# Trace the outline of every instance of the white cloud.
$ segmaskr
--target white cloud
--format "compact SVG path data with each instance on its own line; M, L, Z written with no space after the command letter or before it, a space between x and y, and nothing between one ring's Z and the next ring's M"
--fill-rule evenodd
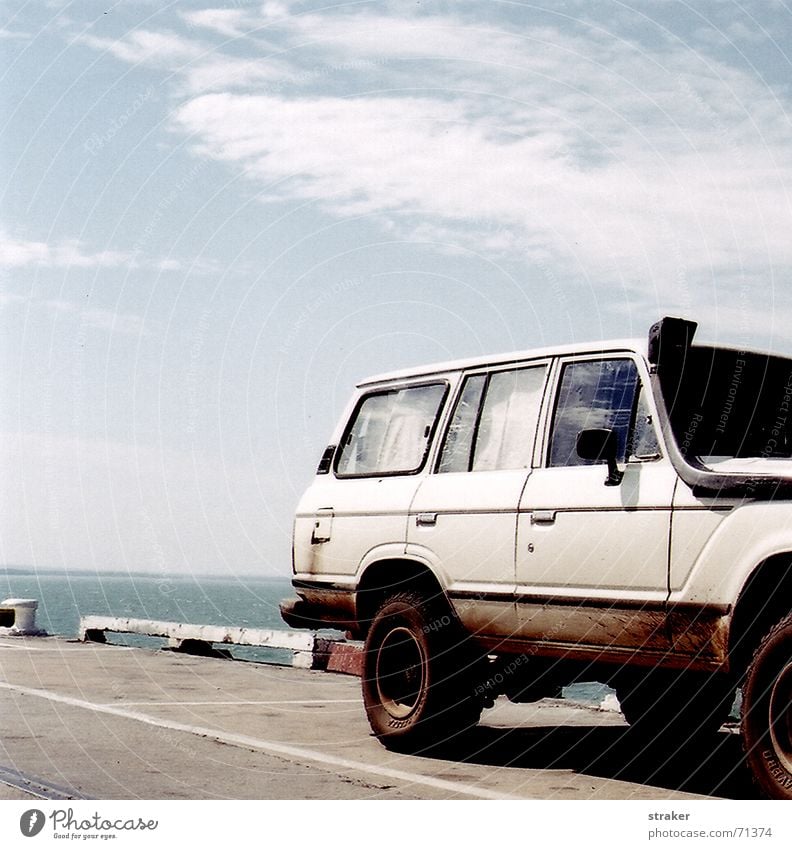
M214 53L210 58L182 70L188 93L195 93L235 88L247 88L252 87L269 89L282 87L283 83L294 79L294 75L289 68L278 62L261 59L238 59Z
M170 69L195 60L207 52L206 47L195 41L172 33L138 29L130 32L122 39L115 39L86 35L79 36L78 40L91 47L109 53L122 61L135 65L141 64Z
M29 300L28 297L17 293L7 292L0 292L0 307L3 307L14 304L21 304L25 303Z
M774 280L766 274L745 272L719 275L697 285L691 285L684 278L672 279L660 290L634 293L630 300L614 305L613 311L626 317L641 316L681 315L695 318L701 324L696 338L703 343L710 343L772 351L789 357L792 340L792 324L788 319L792 312L792 290L785 280Z
M291 65L278 59L259 55L248 58L231 56L195 40L169 33L160 33L148 30L134 30L121 39L111 39L92 36L79 36L80 41L95 49L109 53L117 59L135 66L141 65L165 70L178 74L187 92L192 94L223 89L278 84L296 79L296 75ZM190 17L198 16L203 20L214 20L214 16L194 12Z
M232 38L242 35L244 31L244 24L248 20L248 16L244 10L238 9L206 9L200 11L181 13L181 17L189 27L195 27L204 28Z
M0 28L0 40L27 40L33 37L31 34L23 31L12 31L4 28Z
M143 336L148 335L143 318L136 314L108 308L88 305L83 301L76 302L60 298L43 298L32 295L22 295L18 293L0 292L0 308L11 305L26 306L28 310L41 310L58 315L63 320L74 320L82 327L113 333L135 336Z
M87 252L81 242L75 239L61 239L53 244L14 237L0 229L0 268L10 269L34 266L42 267L79 268L116 267L131 263L131 253L117 251Z
M197 152L227 163L266 185L272 198L313 200L336 214L386 213L405 232L427 229L515 257L543 255L618 281L658 279L678 272L703 273L722 267L792 265L788 228L792 204L792 159L784 97L748 70L681 41L659 36L654 43L570 20L562 30L545 24L519 26L482 14L476 4L462 4L446 14L398 15L388 3L375 12L352 7L289 16L290 6L272 2L261 9L206 9L182 15L192 25L236 40L234 57L168 33L136 32L107 48L126 61L184 61L179 74L181 90L197 94L173 112L175 126L190 136Z
M293 2L265 2L257 9L235 9L221 8L205 9L193 12L181 12L181 17L189 27L196 27L213 31L230 38L237 38L275 21L281 22L289 16L291 6L298 5Z
M0 233L0 268L12 268L47 262L50 256L50 251L46 243L16 239Z
M339 14L315 14L295 16L281 22L281 26L290 33L295 42L310 40L313 46L347 55L369 55L399 59L417 56L436 59L458 59L466 62L491 63L496 66L525 65L537 59L525 51L526 44L540 44L547 33L553 40L557 31L534 27L526 32L511 31L489 22L467 22L459 17L435 15L409 17L353 11Z
M127 270L146 268L162 272L184 270L183 260L171 257L163 259L153 259L142 257L127 251L112 251L108 250L97 252L89 250L85 244L78 239L68 238L49 243L17 237L0 228L0 269L7 270L30 268L93 269L102 268L123 268Z
M153 267L157 270L162 271L178 271L183 269L183 264L180 260L169 258L154 263Z
M787 234L790 211L788 176L783 167L773 166L760 142L741 146L745 168L736 168L729 141L688 134L693 150L675 152L666 145L661 155L626 134L616 150L616 141L602 163L592 164L574 150L584 134L575 126L538 120L534 132L514 131L475 115L466 102L405 97L316 98L288 99L274 97L224 94L203 96L186 104L176 114L177 124L198 142L202 153L244 168L246 173L276 187L271 192L315 201L340 214L361 214L384 211L424 216L447 223L485 221L500 226L502 247L514 251L542 244L558 254L607 270L666 269L674 251L696 268L761 261L792 262L792 249ZM787 159L787 152L774 147L773 157Z
M105 267L117 267L129 263L131 255L127 252L119 251L104 251L96 253L86 253L81 243L75 239L67 239L58 242L50 248L49 257L49 264L58 267L88 268Z

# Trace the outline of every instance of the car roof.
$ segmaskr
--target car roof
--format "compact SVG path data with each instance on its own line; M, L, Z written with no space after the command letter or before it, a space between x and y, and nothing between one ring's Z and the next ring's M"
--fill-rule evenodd
M601 354L606 353L635 353L642 356L647 355L647 340L634 338L583 343L573 343L455 360L428 364L375 375L365 378L357 384L358 388L370 385L414 378L428 377L433 375L487 366L498 366L557 356Z

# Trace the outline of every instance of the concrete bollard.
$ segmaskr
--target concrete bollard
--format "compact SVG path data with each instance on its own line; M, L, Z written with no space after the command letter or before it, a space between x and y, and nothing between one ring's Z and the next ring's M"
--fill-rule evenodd
M13 636L38 635L46 634L35 625L35 619L38 601L34 599L25 599L9 598L0 603L0 608L14 610L14 624L7 628L0 628L0 633Z

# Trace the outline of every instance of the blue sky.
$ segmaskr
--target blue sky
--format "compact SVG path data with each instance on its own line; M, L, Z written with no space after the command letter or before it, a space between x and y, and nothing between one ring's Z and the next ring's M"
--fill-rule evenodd
M286 575L292 512L355 381L368 374L430 361L569 341L640 335L665 312L697 318L708 339L792 352L792 267L791 8L773 0L683 2L350 2L82 2L2 2L2 103L0 235L2 358L0 562L76 568Z

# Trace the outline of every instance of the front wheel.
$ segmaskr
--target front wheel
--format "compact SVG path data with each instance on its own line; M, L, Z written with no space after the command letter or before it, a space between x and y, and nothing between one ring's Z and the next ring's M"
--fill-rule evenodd
M757 784L765 795L774 799L792 799L792 612L769 631L758 647L749 668L743 692L742 718L741 727L747 762Z
M466 636L451 612L438 605L432 605L416 593L403 593L390 598L381 606L372 623L366 639L362 685L365 708L373 732L387 748L408 751L432 747L445 742L464 729L477 723L482 709L483 699L474 692L478 663L475 652L468 649Z

